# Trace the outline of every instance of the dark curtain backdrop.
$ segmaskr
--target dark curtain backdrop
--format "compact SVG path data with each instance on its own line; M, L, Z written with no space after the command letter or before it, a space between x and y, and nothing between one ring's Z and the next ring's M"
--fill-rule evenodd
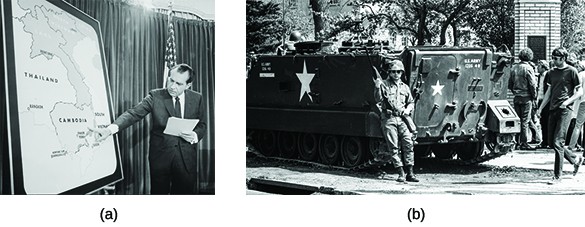
M7 158L8 160L7 130L6 107L5 79L5 75L4 66L0 71L2 77L0 77L0 113L0 129L3 129L0 132L0 195L9 193L8 186L9 188L9 182L3 179L8 179L9 176L7 175L8 165ZM0 53L3 53L3 45L0 45ZM0 31L3 32L3 28L0 22Z
M115 118L144 99L150 89L163 87L164 58L168 21L167 15L157 13L147 9L113 0L96 1L78 0L65 0L99 21L100 25L109 76ZM205 194L211 194L215 192L214 137L214 97L214 53L215 49L214 36L215 22L182 19L174 17L173 21L177 48L177 63L186 63L193 67L195 74L192 89L203 94L206 101L207 115L207 135L199 142L198 177L198 193ZM150 194L150 184L148 164L148 149L149 133L152 120L148 117L134 125L118 133L120 152L121 152L124 180L116 184L116 194Z

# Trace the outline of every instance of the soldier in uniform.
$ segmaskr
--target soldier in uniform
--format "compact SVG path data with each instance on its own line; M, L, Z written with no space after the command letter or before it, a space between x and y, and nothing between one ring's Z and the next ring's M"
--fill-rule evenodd
M404 72L404 67L402 61L385 59L382 68L388 76L385 81L378 75L374 81L375 85L375 99L381 107L381 126L390 154L390 160L399 173L397 180L399 182L419 182L413 172L414 161L413 142L413 135L405 117L409 117L414 107L414 101L410 92L409 86L401 81L401 77Z

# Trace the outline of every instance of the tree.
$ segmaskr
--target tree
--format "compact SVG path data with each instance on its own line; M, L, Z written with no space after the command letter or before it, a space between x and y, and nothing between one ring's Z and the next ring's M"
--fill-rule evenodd
M282 16L279 5L271 2L266 2L251 0L247 0L246 3L246 52L265 53L271 52L282 42L281 38L283 33Z
M393 1L371 0L364 0L360 5L368 10L365 11L364 17L374 21L379 24L383 24L393 30L404 33L407 33L417 38L417 45L423 45L427 42L431 42L432 38L432 34L429 28L428 22L429 12L427 1L416 1L399 0Z
M330 21L331 27L327 36L332 37L343 31L359 31L358 22L366 19L372 21L371 25L363 30L380 29L386 29L392 34L402 34L415 38L413 44L420 45L429 44L444 45L448 43L450 38L454 46L464 45L499 46L503 44L510 46L514 45L514 0L495 1L491 0L461 0L457 1L449 0L363 0L357 3L363 10L359 16L332 17Z
M452 29L454 42L453 45L458 47L459 43L458 26L458 21L459 17L468 13L475 10L473 10L469 7L471 0L465 0L461 1L453 1L455 2L447 1L440 2L434 7L436 7L435 11L442 15L445 19L440 22L440 40L439 45L446 45L446 33L448 28L451 27Z
M563 0L561 4L561 40L562 46L568 50L569 52L583 54L585 51L585 14L582 12L585 12L585 2L582 0Z
M377 28L385 28L400 33L405 33L416 37L417 45L423 45L427 43L433 43L441 45L445 45L447 41L446 37L448 29L451 28L454 34L454 42L458 43L458 36L457 34L459 19L462 15L471 10L469 7L471 0L463 0L459 1L447 0L365 0L356 3L367 10L362 15L362 19L366 18L373 21L375 25L383 25ZM340 25L345 23L337 21L335 24ZM436 37L440 38L436 42Z
M325 26L325 22L323 18L323 14L325 13L326 3L327 5L326 0L310 0L310 3L312 11L313 16L314 28L314 32L315 40L322 40L324 33L323 31Z
M284 32L282 33L283 39L287 39L289 34L294 31L298 31L302 34L305 39L310 40L314 39L313 32L314 34L314 27L313 18L310 10L308 10L302 6L298 5L298 1L290 0L277 0L274 2L279 2L279 4L284 4L283 8L284 20Z
M474 10L464 15L464 19L480 40L477 44L481 46L489 46L493 45L498 47L504 44L511 48L514 44L514 0L497 1L487 0L477 0L472 3L472 7Z

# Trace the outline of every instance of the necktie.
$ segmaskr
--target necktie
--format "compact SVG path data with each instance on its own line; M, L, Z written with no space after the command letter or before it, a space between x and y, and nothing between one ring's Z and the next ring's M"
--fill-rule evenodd
M180 98L178 97L176 97L175 106L175 116L179 118L182 118L181 110L180 101L179 103Z

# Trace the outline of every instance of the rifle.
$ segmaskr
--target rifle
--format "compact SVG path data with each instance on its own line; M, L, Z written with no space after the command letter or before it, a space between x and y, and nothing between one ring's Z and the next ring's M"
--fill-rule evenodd
M401 114L400 116L402 120L406 123L408 129L411 133L415 134L417 133L417 129L415 124L410 114L409 115L405 115ZM384 111L384 106L388 105L390 106L387 106L391 108L387 108L385 109L389 109L394 112L398 112L398 110L393 106L392 106L388 104L390 103L387 98L385 94L385 92L387 88L383 83L380 88L381 90L383 102L382 111ZM376 69L376 74L378 78L379 76L379 75Z

